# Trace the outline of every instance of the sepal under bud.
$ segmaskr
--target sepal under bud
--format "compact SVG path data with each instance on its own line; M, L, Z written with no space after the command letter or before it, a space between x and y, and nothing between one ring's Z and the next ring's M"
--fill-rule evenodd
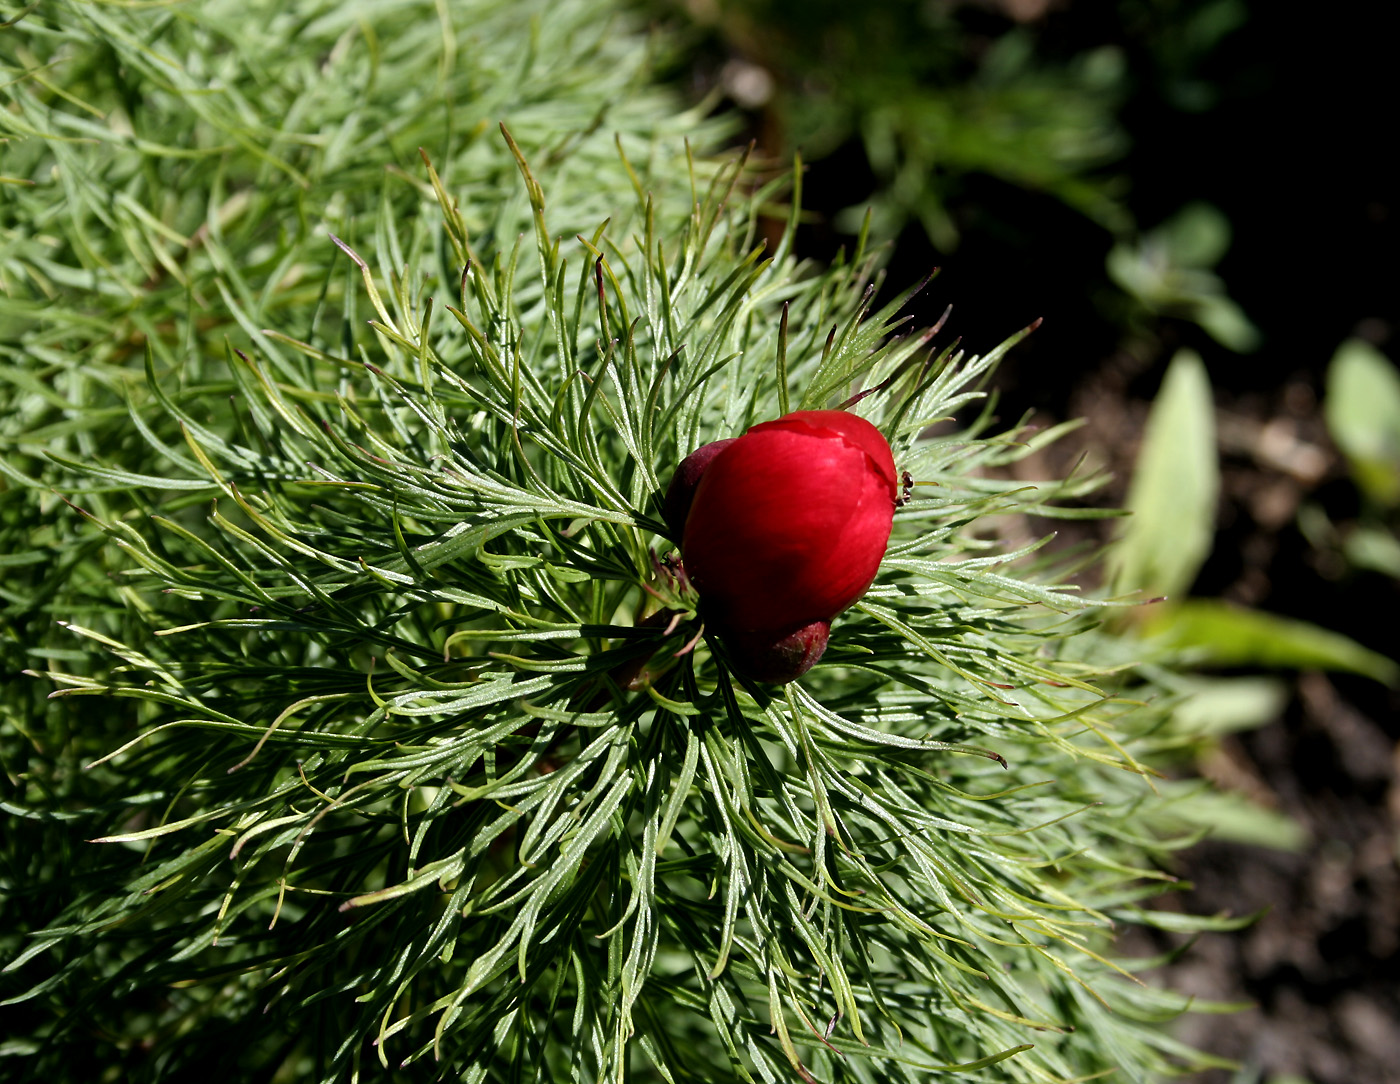
M798 678L819 661L826 650L830 628L829 621L818 620L776 639L769 635L758 633L720 633L735 666L740 672L756 681L778 684L786 684Z

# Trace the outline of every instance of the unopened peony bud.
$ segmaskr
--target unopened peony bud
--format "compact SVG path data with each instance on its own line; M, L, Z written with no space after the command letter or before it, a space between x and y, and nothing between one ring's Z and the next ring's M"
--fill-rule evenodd
M714 457L725 448L734 443L736 438L728 438L706 444L697 449L684 459L677 469L667 490L664 501L663 514L665 521L677 540L681 538L695 491L706 468Z
M804 411L756 425L736 440L708 445L687 458L667 494L667 514L683 515L682 555L687 574L700 594L704 620L721 634L740 668L755 679L783 683L796 678L822 657L831 620L865 593L873 580L888 543L897 493L896 473L889 445L873 424L844 411Z

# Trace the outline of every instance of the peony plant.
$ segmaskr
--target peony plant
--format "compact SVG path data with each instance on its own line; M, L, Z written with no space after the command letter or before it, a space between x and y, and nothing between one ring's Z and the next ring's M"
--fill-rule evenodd
M240 1080L686 1081L1147 1080L1206 1063L1166 1029L1188 999L1140 982L1114 935L1131 924L1189 930L1227 925L1154 908L1191 797L1152 778L1183 737L1127 642L1097 630L1102 609L1039 544L1047 521L1080 514L1093 477L1024 486L1010 466L1062 432L996 423L986 385L1009 342L978 353L904 326L865 242L828 267L794 258L800 175L774 180L714 151L718 132L647 82L644 41L601 23L593 0L347 6L314 0L103 6L57 0L6 20L26 54L23 77L4 82L6 259L5 461L6 658L31 673L0 717L6 779L1 905L7 1068L44 1081L177 1080L212 1070ZM788 228L770 250L756 239L760 218L787 204Z

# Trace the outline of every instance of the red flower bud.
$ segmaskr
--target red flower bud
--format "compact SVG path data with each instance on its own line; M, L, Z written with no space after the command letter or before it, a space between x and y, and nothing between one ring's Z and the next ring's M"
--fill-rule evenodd
M897 494L896 472L888 443L871 423L844 411L804 411L754 426L743 436L712 452L713 444L696 451L682 465L667 495L668 514L678 487L694 490L684 525L681 549L687 575L700 594L704 620L724 637L738 665L757 680L788 682L820 659L830 621L864 594L874 579L888 542Z
M682 535L695 491L706 468L714 457L725 448L734 443L736 438L728 438L703 445L685 458L677 469L667 490L663 506L663 518L678 541Z

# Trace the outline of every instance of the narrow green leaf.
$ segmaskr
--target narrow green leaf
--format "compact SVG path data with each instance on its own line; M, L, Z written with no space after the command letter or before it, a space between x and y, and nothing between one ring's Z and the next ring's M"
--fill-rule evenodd
M1400 681L1400 663L1369 649L1347 636L1306 622L1264 612L1242 609L1219 601L1193 600L1159 610L1145 628L1165 645L1198 664L1221 666L1259 665L1297 669L1312 668L1355 672L1390 685Z
M1187 591L1212 547L1219 482L1218 459L1215 444L1213 403L1206 369L1197 354L1183 350L1173 358L1150 414L1126 504L1131 512L1110 559L1117 590L1142 592L1175 597Z

